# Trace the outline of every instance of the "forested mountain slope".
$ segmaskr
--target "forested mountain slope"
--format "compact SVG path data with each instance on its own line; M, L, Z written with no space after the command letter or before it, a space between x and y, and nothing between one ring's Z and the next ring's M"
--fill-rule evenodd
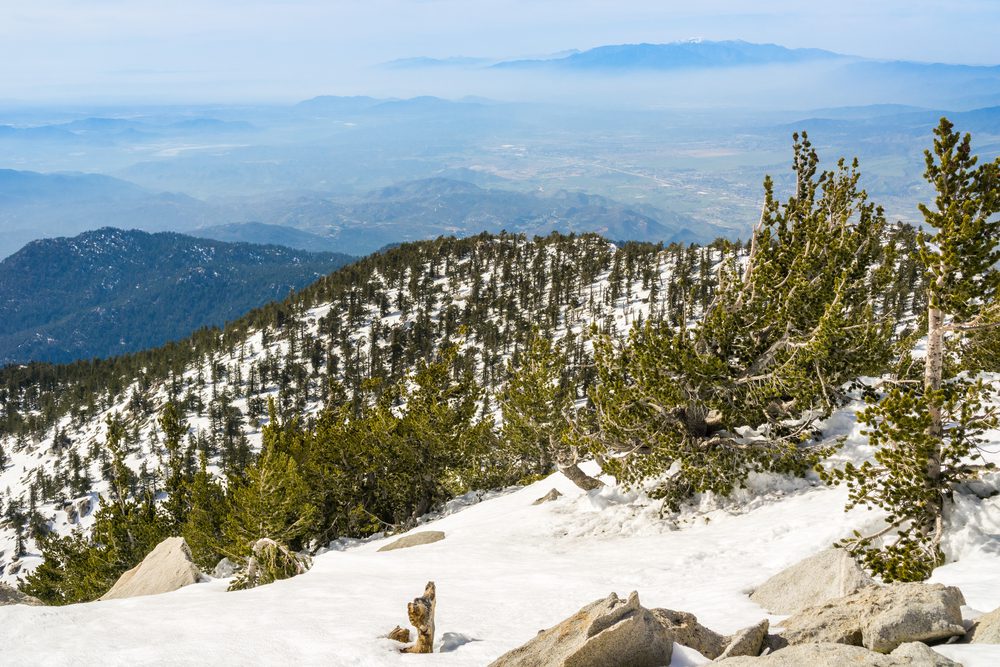
M486 390L476 410L489 415L508 376L507 361L521 353L534 327L549 339L564 339L567 372L579 398L593 379L588 332L595 330L619 334L650 318L678 325L700 312L713 297L717 267L725 258L741 258L744 246L723 241L705 247L630 243L617 246L595 235L535 238L484 235L465 239L446 238L406 245L361 260L322 279L283 302L260 308L220 330L203 330L184 342L111 360L53 366L39 363L0 371L0 441L6 460L0 483L0 499L8 520L0 531L0 566L9 582L37 562L32 537L53 530L62 534L87 523L97 492L106 489L112 466L108 451L102 445L107 433L106 416L120 415L127 463L135 472L138 488L160 488L165 452L158 416L169 400L179 406L192 431L187 447L189 466L200 451L206 453L212 469L238 475L259 445L270 398L283 422L295 415L316 416L334 391L349 396L393 386L453 342L459 350L451 363L456 377L465 373ZM896 286L880 296L879 308L896 316L912 308L912 282L918 275L903 257ZM19 544L26 554L9 567Z
M181 338L204 326L218 326L256 306L278 299L354 259L344 254L295 251L286 248L203 240L175 233L156 233L105 228L75 236L34 241L0 263L0 364L40 361L62 362L134 352Z

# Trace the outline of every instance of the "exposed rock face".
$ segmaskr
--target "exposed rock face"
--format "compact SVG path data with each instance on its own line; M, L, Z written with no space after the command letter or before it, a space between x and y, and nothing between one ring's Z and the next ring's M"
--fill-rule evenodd
M740 631L731 636L725 649L718 659L723 659L731 657L752 656L759 656L763 649L769 626L769 622L766 619L755 625Z
M139 565L124 573L110 590L100 600L129 598L170 592L199 581L200 574L192 559L190 550L183 537L171 537L160 543L143 560Z
M883 653L888 653L904 642L945 640L965 633L960 609L964 599L959 589L938 584L900 583L880 588L872 588L807 609L783 621L781 636L791 644L828 642L861 646Z
M753 601L775 614L792 614L823 602L852 594L875 583L845 550L830 548L805 559L773 576L756 589L750 596Z
M721 655L729 642L728 638L700 624L695 616L689 613L660 608L649 610L677 643L694 649L709 659L715 659Z
M17 589L4 583L0 583L0 607L19 604L35 606L40 606L44 604L38 599L21 592Z
M389 551L433 543L445 539L445 533L441 531L423 531L404 536L378 549L379 552Z
M969 632L969 638L972 643L979 643L1000 644L1000 608L997 609L978 618Z
M544 503L553 501L564 495L554 488L547 493L543 496L535 500L532 504L535 505L539 505Z
M867 667L961 667L960 664L936 653L925 645L920 643L905 643L888 655L873 652L861 647L832 643L808 643L790 647L768 655L759 657L735 657L717 661L711 664L727 667L844 667L848 666Z
M641 607L637 593L632 592L626 602L614 594L585 606L577 613L556 626L542 632L522 646L507 653L492 663L490 667L661 667L670 663L672 651L671 636L653 613Z

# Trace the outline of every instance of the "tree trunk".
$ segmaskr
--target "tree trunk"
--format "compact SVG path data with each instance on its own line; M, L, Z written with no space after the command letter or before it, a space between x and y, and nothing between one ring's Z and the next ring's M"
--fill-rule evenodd
M406 653L432 653L435 630L436 590L434 582L428 582L423 596L417 598L407 605L409 621L417 629L417 638L414 645L402 650Z
M924 379L925 396L940 389L942 385L944 346L944 314L937 303L937 296L944 287L944 272L940 271L930 295L928 310L928 332ZM928 456L926 471L926 482L928 487L936 490L940 483L941 471L941 452L939 444ZM928 402L928 411L931 422L927 430L927 435L940 441L943 436L943 429L941 409L932 402ZM935 503L932 515L927 516L927 524L924 528L927 535L935 532L943 510L943 500L939 497Z
M590 491L604 486L603 482L584 473L576 463L568 463L557 462L558 470L572 482L581 489L585 491Z

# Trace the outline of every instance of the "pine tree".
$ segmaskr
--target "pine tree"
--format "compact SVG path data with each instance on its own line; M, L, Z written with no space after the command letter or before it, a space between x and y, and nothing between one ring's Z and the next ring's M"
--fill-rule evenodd
M302 538L314 527L317 510L312 502L311 493L300 471L299 464L292 454L295 449L295 441L303 437L295 421L283 425L278 419L273 400L269 406L270 419L263 432L262 450L252 465L247 469L245 477L231 491L231 510L224 527L224 533L235 557L245 557L258 539L267 538L287 546L300 547Z
M221 559L224 546L224 539L222 530L227 508L224 490L207 469L208 464L206 455L202 451L199 461L199 468L188 486L190 505L181 533L191 550L194 561L201 567L207 571Z
M164 488L167 497L163 502L163 509L170 524L178 529L184 524L188 508L188 498L187 481L184 468L183 440L189 431L179 407L172 402L168 402L162 410L159 421L163 434L163 442L167 455L163 470Z
M676 325L652 321L633 329L625 345L603 335L594 343L598 379L590 394L595 430L577 438L578 445L604 460L603 468L623 483L636 486L653 477L659 480L653 492L674 507L693 493L706 491L727 494L754 471L804 472L828 451L812 442L815 421L844 401L843 385L859 375L881 371L888 358L893 322L875 313L871 304L892 274L886 258L884 214L859 187L858 162L839 161L835 170L818 173L819 159L805 134L794 137L795 193L784 204L777 201L770 178L765 179L765 203L744 264L731 257L722 263L711 299L701 314L687 293ZM680 258L687 267L682 276L694 269L694 259Z
M952 486L976 473L983 432L997 425L998 412L988 399L993 390L983 382L954 375L958 360L949 353L949 338L959 344L964 333L992 326L1000 274L995 268L1000 258L1000 220L993 218L1000 209L1000 159L977 166L978 158L971 153L971 136L959 134L945 117L934 131L934 149L925 151L925 177L936 189L934 207L919 205L929 232L919 233L920 257L927 276L927 337L922 381L896 382L877 403L859 415L876 450L874 461L829 472L829 479L848 484L850 508L857 505L881 507L888 514L885 528L870 535L855 534L840 543L886 581L925 580L944 559L940 548Z

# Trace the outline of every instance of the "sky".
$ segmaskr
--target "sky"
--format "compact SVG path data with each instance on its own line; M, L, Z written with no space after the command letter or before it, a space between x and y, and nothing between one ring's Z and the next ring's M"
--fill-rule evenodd
M497 58L532 56L607 44L645 42L659 43L696 38L770 42L792 47L815 47L869 57L974 64L1000 64L1000 3L993 0L843 0L833 3L813 3L800 0L701 0L697 3L664 0L189 0L3 0L0 27L0 97L5 101L144 101L229 102L291 101L321 94L359 94L370 92L381 75L377 64L404 57L483 56Z

